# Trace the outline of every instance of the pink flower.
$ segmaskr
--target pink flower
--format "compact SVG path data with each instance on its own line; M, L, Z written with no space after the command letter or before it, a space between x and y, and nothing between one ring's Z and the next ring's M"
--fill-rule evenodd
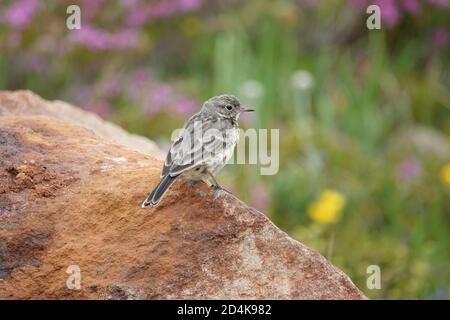
M390 27L397 25L399 22L401 17L399 9L395 1L393 0L376 0L378 1L374 1L374 3L380 6L381 12L381 17L382 23L386 24Z
M138 105L141 106L143 112L148 116L153 115L159 112L174 112L179 114L188 115L193 113L199 108L199 104L197 102L178 93L176 91L170 84L159 81L154 75L152 70L148 68L138 69L130 73L129 77L126 77L128 81L124 81L124 85L129 84L126 88L129 98Z
M432 41L435 46L439 48L448 48L450 43L450 39L449 32L446 28L441 27L434 30L432 34Z
M181 98L174 104L172 109L177 113L181 114L188 115L192 114L199 109L199 106L197 102L187 98Z
M153 75L153 73L151 69L138 69L133 72L131 76L132 78L133 85L141 87L148 84L152 81Z
M421 175L422 170L420 162L414 158L410 158L403 161L398 165L397 170L397 174L399 178L403 181L409 181L413 180L419 176Z
M84 25L81 29L71 31L69 35L69 41L72 42L82 44L90 49L97 50L105 50L108 46L108 36L106 32L99 30L88 25Z
M32 21L38 10L39 6L38 0L15 0L0 16L0 21L4 22L12 27L20 29L26 28Z
M152 91L150 95L150 99L149 99L151 104L158 107L158 109L160 109L168 105L172 94L172 90L171 87L166 84L158 84Z
M80 29L71 31L69 35L69 41L73 43L78 43L92 50L121 49L134 48L137 44L137 31L130 29L123 30L116 32L110 32L87 25L85 25Z
M402 0L401 2L404 9L408 12L414 14L419 14L421 10L421 6L418 0Z

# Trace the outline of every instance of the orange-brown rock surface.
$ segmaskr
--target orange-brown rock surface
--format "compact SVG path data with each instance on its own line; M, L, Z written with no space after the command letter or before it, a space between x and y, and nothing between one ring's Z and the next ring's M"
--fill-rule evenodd
M62 101L47 101L30 91L21 91L9 92L5 91L0 93L0 116L13 115L42 115L61 120L68 123L81 126L91 130L98 135L126 146L133 150L143 153L148 154L160 159L164 159L164 155L154 142L144 137L128 133L124 130L116 125L103 120L95 114L88 112Z
M103 137L84 127L68 123L34 110L45 101L27 93L30 99L16 99L18 93L4 92L0 94L0 299L169 299L173 298L326 299L358 299L365 298L346 275L328 262L321 255L292 239L274 225L266 216L226 193L212 191L200 183L193 188L176 182L157 208L141 209L141 202L159 178L161 162L150 156L139 153ZM68 289L66 282L69 276L66 272L70 265L80 266L81 289ZM30 110L26 113L12 111L10 105L12 99L18 103L17 110Z

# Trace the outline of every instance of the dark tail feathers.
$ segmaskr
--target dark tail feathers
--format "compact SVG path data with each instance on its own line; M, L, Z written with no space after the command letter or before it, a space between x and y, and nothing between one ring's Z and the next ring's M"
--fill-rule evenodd
M154 205L158 204L164 194L178 176L171 177L168 173L168 175L164 176L159 183L155 188L149 195L142 205L143 208L149 205Z

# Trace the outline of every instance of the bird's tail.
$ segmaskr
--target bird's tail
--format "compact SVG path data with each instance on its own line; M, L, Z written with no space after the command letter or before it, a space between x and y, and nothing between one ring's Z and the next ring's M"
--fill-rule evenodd
M149 195L143 203L142 206L143 208L149 205L154 205L158 204L162 197L168 189L178 176L171 177L168 173L167 175L163 177L159 183L155 188Z

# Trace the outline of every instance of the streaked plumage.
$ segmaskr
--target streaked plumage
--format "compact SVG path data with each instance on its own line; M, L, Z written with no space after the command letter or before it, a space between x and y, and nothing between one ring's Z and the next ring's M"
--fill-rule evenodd
M196 181L202 180L211 186L219 187L215 181L213 175L219 171L228 161L231 157L235 146L239 139L239 135L238 120L240 113L254 110L243 108L235 96L227 95L222 95L211 98L204 103L201 111L191 117L185 124L181 133L178 137L172 144L165 160L161 175L161 180L142 205L144 207L148 205L154 205L158 204L164 194L173 182L178 178Z

